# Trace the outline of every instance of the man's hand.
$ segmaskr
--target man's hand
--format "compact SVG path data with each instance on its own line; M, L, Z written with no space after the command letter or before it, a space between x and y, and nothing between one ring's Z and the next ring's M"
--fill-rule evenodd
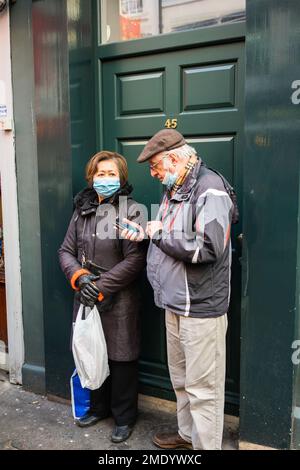
M150 221L147 223L146 232L146 233L149 237L151 239L156 237L160 231L162 231L163 226L161 221Z
M141 242L145 237L145 233L142 227L138 224L125 218L122 220L124 223L129 225L129 229L123 229L120 234L121 238L126 239L132 241ZM130 225L136 229L136 231L130 229Z

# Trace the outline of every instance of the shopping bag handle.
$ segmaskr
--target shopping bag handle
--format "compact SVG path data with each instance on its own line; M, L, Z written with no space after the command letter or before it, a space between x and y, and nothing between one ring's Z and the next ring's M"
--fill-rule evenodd
M86 318L85 310L86 308L84 305L82 311L82 315L81 319L83 320L87 319Z

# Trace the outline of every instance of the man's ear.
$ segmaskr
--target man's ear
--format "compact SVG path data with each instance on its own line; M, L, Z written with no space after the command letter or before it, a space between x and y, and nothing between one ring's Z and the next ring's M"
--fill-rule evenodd
M176 165L177 164L179 160L178 156L174 153L169 153L169 157L172 165Z

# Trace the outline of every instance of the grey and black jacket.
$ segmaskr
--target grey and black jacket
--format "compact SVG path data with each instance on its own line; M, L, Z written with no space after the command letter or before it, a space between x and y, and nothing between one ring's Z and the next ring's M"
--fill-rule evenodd
M231 248L230 233L233 205L231 199L225 189L222 179L215 173L204 165L200 159L187 177L182 187L171 198L169 190L164 194L157 218L162 220L163 226L163 231L150 242L147 258L147 274L154 291L155 302L158 307L170 310L179 315L195 317L216 317L225 314L228 310L230 294L231 260Z

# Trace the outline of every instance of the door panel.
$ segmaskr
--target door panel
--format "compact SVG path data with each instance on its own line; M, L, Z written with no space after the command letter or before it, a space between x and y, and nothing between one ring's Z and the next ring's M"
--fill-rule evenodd
M127 76L119 76L116 83L118 96L117 97L117 116L124 116L130 114L137 114L160 113L164 112L164 71L154 73L147 73L135 75L130 74ZM148 93L144 93L146 89Z
M221 63L213 66L209 66L186 68L182 68L182 111L197 111L211 108L214 109L226 107L233 107L235 102L235 64L225 64Z
M137 155L139 155L147 142L146 140L129 141L123 140L119 140L117 149L122 155L126 156L128 167L130 181L134 182L134 197L141 203L147 206L149 211L151 207L151 203L159 203L162 192L162 187L159 181L152 178L149 172L145 172L145 169L143 165L138 165L136 161Z
M159 201L162 189L161 185L150 176L147 164L141 165L136 163L136 159L149 138L173 119L177 119L178 129L208 165L220 171L237 188L238 196L242 193L241 166L243 142L243 128L244 44L239 42L140 56L104 61L102 68L103 114L105 118L103 128L104 148L117 150L128 160L130 181L134 187L134 198L148 206ZM141 382L151 388L151 393L167 396L172 389L168 378L167 367L164 321L163 316L154 305L152 292L145 278L143 296L143 340L141 366ZM236 240L242 223L232 229L233 253L232 293L229 317L226 394L227 404L238 404L239 380L240 276L239 251Z

